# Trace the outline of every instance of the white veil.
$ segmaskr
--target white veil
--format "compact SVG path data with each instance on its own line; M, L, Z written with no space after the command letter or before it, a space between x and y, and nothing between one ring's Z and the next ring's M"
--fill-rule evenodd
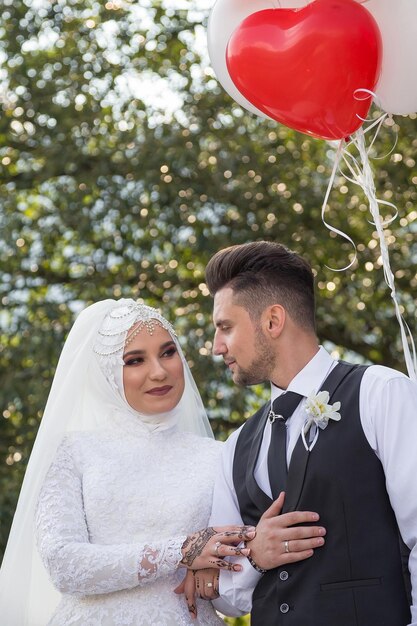
M29 461L20 494L0 573L0 617L2 626L46 626L53 610L59 601L60 595L52 585L36 549L34 515L40 488L58 447L66 432L98 429L105 427L115 411L120 411L121 402L128 406L123 397L116 399L115 389L119 389L122 375L122 362L121 355L128 330L138 322L155 319L170 333L176 344L184 365L185 387L180 403L172 412L180 430L193 432L201 436L214 437L199 393L172 326L156 310L129 299L114 300L108 299L89 306L79 315L70 332L63 348L57 367L44 413ZM109 328L114 328L114 319L117 324L116 332L108 332ZM120 381L110 379L112 371ZM107 322L113 315L113 321Z

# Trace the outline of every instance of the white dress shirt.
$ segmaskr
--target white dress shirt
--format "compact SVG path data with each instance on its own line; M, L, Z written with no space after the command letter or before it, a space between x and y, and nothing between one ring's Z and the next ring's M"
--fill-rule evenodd
M371 447L381 462L385 472L387 489L403 540L411 550L409 561L412 587L412 621L409 626L417 626L417 384L400 372L386 367L373 365L365 371L360 388L360 418L365 435ZM223 448L222 463L216 481L210 525L243 524L232 478L234 452L240 428L229 437ZM240 616L250 612L252 593L261 575L250 564L246 558L240 557L238 561L244 567L242 572L220 571L220 598L214 603L217 609L227 615ZM321 347L317 353L289 384L288 390L307 396L318 391L323 381L337 362ZM271 497L271 492L268 475L267 458L272 426L267 420L262 443L255 470L255 479L263 491ZM287 422L287 460L288 464L306 418L303 400ZM285 391L271 385L271 402ZM364 523L364 541L366 541L366 523Z

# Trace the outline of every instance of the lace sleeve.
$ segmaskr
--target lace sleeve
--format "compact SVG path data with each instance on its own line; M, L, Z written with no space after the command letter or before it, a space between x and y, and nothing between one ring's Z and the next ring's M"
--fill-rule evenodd
M74 462L69 441L64 439L50 468L43 485L38 502L35 521L38 547L43 562L56 588L63 593L76 594L101 594L134 587L145 584L170 573L176 569L182 557L181 548L186 536L174 537L168 540L145 544L141 543L113 545L90 544L83 506L82 491L82 478Z

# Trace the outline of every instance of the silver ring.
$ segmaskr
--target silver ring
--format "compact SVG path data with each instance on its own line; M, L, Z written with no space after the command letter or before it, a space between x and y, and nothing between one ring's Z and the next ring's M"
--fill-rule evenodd
M210 588L214 587L213 586L213 583L209 582L205 584L207 585L206 586Z
M220 556L218 552L220 546L222 545L221 542L217 541L215 544L214 549L215 554L217 557L221 557Z
M289 545L289 540L285 540L284 543L284 545L285 553L289 553L290 552Z

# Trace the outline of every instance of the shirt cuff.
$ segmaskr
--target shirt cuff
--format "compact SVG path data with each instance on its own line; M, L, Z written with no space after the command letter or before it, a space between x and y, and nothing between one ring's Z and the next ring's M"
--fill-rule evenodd
M258 582L262 576L254 569L246 558L232 559L241 565L243 569L238 572L222 570L220 571L219 586L219 590L220 598L226 602L231 607L240 611L239 615L244 615L250 612L252 604L252 594Z

